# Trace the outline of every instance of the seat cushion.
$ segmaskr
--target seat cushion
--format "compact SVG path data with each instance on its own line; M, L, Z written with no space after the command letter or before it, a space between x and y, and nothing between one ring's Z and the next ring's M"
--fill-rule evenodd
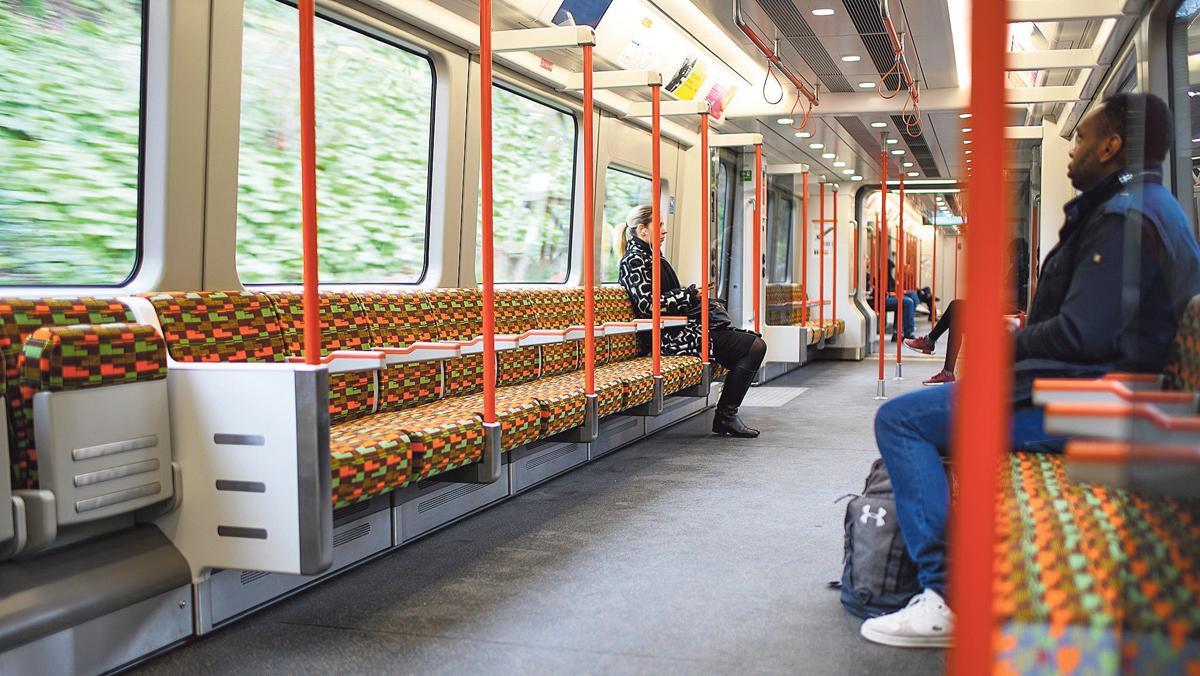
M403 348L413 343L439 340L436 315L431 304L424 294L414 291L380 291L358 293L370 330L370 345L374 348L388 347ZM389 365L380 371L378 398L380 411L404 409L437 401L442 395L441 364L436 361Z
M370 419L376 419L407 436L411 442L414 479L422 479L478 461L484 449L484 440L482 423L478 417L456 405L454 400L443 400L414 408L373 414Z
M583 350L582 341L569 341L564 343L543 345L541 349L541 377L548 377L576 371L582 367L582 361L581 357Z
M333 494L333 506L335 510L407 485L414 479L411 439L384 415L380 414L356 419L330 426L330 445Z
M280 362L285 360L286 353L275 308L265 294L246 291L209 291L205 292L178 292L146 294L159 319L167 349L172 358L181 362Z
M703 364L699 357L687 356L678 356L662 355L662 369L664 377L664 394L673 394L685 388L699 384L703 374Z
M606 380L610 376L619 378L623 384L623 397L620 411L648 403L653 399L654 389L654 383L651 366L649 359L639 359L611 363L597 369L597 383L601 380L601 372Z
M506 452L541 439L540 404L530 396L514 391L510 388L501 388L497 390L496 405L496 413L501 432L501 451ZM445 404L450 407L457 407L483 421L483 394L476 394L445 400Z
M620 373L607 366L603 366L595 370L594 382L597 398L598 416L602 418L617 413L625 409L625 382ZM564 376L576 387L584 391L585 374L582 370Z
M536 400L540 407L541 432L539 438L545 438L583 424L585 416L585 399L582 381L576 381L572 374L565 374L503 389L512 394Z
M444 341L459 341L470 340L480 335L482 328L482 309L480 292L476 289L443 288L429 291L425 294L436 318L438 339ZM459 396L481 392L483 385L483 363L481 354L472 354L448 360L444 364L444 375L443 394L447 397Z

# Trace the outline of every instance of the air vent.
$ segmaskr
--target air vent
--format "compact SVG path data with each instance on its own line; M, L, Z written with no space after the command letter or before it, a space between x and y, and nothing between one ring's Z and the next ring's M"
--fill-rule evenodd
M487 484L464 484L459 487L420 503L417 510L419 514L425 513L452 501L470 494L485 487Z
M881 77L895 65L895 57L886 29L879 12L879 4L877 0L843 0L848 14L852 20L877 71ZM887 77L883 85L893 91L901 86L901 77L898 72Z
M839 116L834 119L846 130L867 155L867 160L871 166L878 166L878 159L880 155L880 147L879 134L869 128L856 116Z
M533 470L540 466L554 461L572 453L576 450L572 445L564 444L559 448L540 454L529 459L526 463L526 470Z
M920 167L925 176L929 178L937 178L941 176L931 151L922 134L912 138L904 131L905 125L901 115L892 115L891 119L896 128L901 130L901 136L906 142L916 162Z
M834 92L852 92L853 88L821 43L792 0L757 0L759 4L781 32L783 36L799 54L804 62L815 74L827 90Z
M366 522L353 528L349 529L337 534L333 538L333 545L335 548L355 540L365 537L371 533L371 522Z
M264 571L259 571L243 570L240 575L240 582L242 585L246 585L263 578L269 575L271 573Z
M334 510L333 517L333 521L340 521L353 516L367 511L371 508L372 502L367 500L345 507Z

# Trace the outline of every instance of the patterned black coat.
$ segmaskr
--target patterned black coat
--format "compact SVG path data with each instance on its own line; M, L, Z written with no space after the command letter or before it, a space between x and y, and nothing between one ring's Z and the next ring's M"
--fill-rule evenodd
M678 277L664 256L661 261L661 306L663 315L688 316L688 323L682 327L662 329L662 353L666 355L698 356L701 334L699 297L694 287L681 287ZM631 299L635 315L640 318L651 318L653 299L652 288L653 253L649 244L632 236L627 244L625 253L620 262L619 282ZM649 352L650 332L643 332L638 336L643 352Z

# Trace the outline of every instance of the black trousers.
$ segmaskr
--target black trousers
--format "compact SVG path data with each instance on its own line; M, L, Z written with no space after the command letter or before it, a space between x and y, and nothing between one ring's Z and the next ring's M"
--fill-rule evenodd
M720 364L729 370L718 405L718 409L735 411L741 404L765 356L766 344L761 337L749 332L731 329L709 331L713 358Z

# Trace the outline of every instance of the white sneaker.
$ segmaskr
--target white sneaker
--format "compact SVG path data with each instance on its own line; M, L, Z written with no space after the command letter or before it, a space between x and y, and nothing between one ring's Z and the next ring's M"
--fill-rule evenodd
M953 614L941 596L933 590L928 589L913 597L905 608L890 614L867 620L862 624L860 634L871 642L898 647L942 648L951 646L954 620Z

